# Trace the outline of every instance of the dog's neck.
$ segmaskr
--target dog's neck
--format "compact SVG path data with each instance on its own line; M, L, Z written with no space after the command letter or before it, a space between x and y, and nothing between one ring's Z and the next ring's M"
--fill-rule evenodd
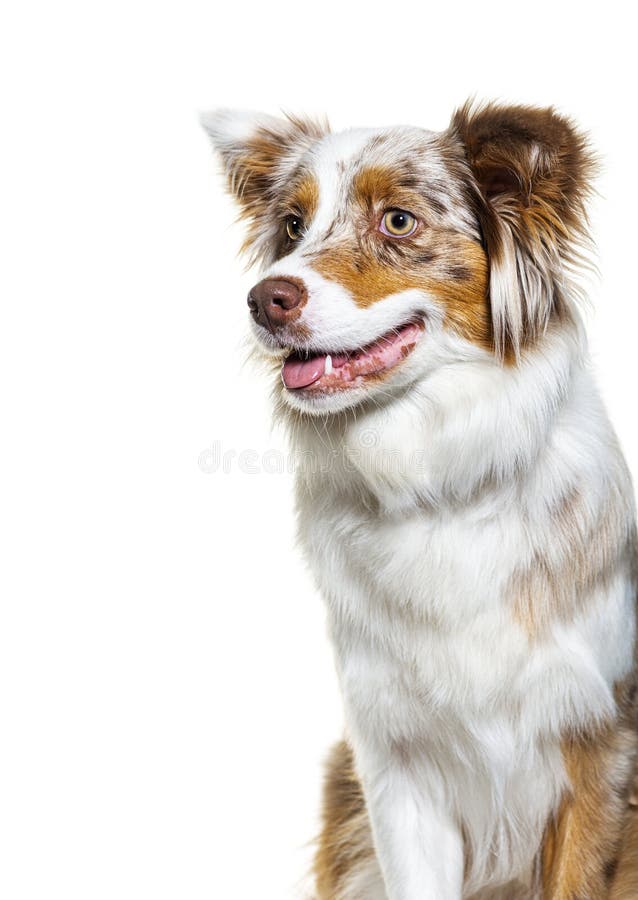
M417 507L456 506L478 501L482 496L499 494L505 502L522 489L551 442L552 435L578 395L580 405L599 402L591 390L585 365L586 349L582 330L577 323L573 329L548 331L517 365L504 365L486 355L481 361L461 362L435 370L407 392L379 405L332 417L296 419L290 432L300 491L317 499L326 491L350 496L355 492L363 504L391 514Z

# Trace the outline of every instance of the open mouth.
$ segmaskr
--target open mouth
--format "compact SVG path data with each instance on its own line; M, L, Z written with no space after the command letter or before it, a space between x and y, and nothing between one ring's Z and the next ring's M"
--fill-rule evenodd
M347 353L317 353L306 356L294 351L285 359L282 370L282 377L284 384L289 390L308 391L331 391L356 386L366 377L377 376L395 367L411 353L423 333L423 324L415 322L409 322L401 327L391 330L367 346Z

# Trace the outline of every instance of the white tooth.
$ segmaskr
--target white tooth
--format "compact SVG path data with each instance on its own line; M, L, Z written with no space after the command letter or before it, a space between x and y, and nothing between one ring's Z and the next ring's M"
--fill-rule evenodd
M332 361L331 355L328 354L325 359L324 375L328 375L331 374L333 370Z

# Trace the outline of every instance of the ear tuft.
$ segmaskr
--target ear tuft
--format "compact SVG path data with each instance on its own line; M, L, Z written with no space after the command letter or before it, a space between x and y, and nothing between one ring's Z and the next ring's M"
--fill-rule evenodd
M280 118L252 111L221 109L200 115L200 122L209 135L222 160L229 189L241 206L241 215L249 220L249 227L244 249L251 249L253 259L266 257L275 224L269 214L283 185L293 172L306 150L329 131L328 124L290 115Z
M552 109L467 102L453 117L450 130L462 142L477 190L477 210L490 260L490 292L496 344L501 354L511 350L517 357L522 346L540 336L554 316L569 315L571 301L568 275L580 258L580 247L588 242L588 223L585 205L592 191L592 179L597 169L597 162L585 137L570 120Z
M281 127L284 121L276 117L251 110L221 108L216 110L200 113L200 123L211 139L215 148L220 151L247 143L258 131L269 131L276 133Z

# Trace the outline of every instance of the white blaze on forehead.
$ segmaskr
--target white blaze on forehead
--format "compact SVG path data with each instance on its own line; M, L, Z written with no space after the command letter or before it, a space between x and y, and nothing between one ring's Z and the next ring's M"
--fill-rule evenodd
M310 154L312 171L317 181L319 194L319 201L317 210L305 239L305 245L318 238L328 230L345 205L349 181L351 176L352 165L361 159L361 155L365 148L377 135L382 134L383 130L367 128L361 128L328 135L315 145Z

